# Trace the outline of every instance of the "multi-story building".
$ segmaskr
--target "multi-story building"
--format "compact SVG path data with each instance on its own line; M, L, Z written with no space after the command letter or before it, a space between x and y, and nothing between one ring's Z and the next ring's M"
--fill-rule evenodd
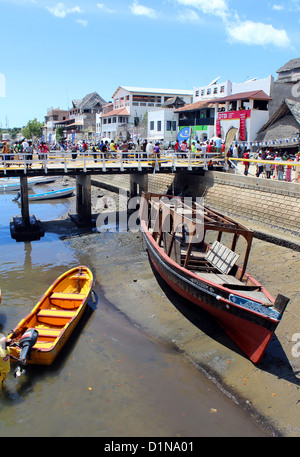
M211 102L215 104L215 135L217 136L221 135L222 139L225 139L230 129L234 128L237 130L234 139L240 142L247 143L249 147L255 140L258 132L261 128L269 119L269 103L273 99L262 90L255 90L257 91L244 92L217 99Z
M54 108L50 108L47 110L47 114L45 117L45 123L43 129L43 134L44 140L50 143L55 142L56 131L56 127L58 122L62 122L69 118L69 111L60 109L61 108L52 109Z
M57 110L48 111L44 131L45 140L51 142L49 139L50 128L51 126L51 132L52 142L55 142L55 133L57 127L63 127L63 136L69 140L74 141L77 135L77 140L84 133L89 136L91 140L96 136L96 115L100 113L107 102L96 92L94 92L87 95L81 100L73 100L71 109L67 111L60 110L60 114Z
M148 125L147 118L151 113L162 108L165 103L172 98L180 98L185 103L191 103L193 96L193 90L161 89L119 86L113 95L113 100L109 111L101 114L97 119L98 128L97 131L100 137L105 137L113 139L120 137L120 139L127 139L131 138L134 141L139 138L145 138L147 135L147 127L140 128L142 124Z
M269 103L271 100L270 95L273 83L273 76L261 79L256 78L242 83L232 83L229 81L222 83L218 83L219 77L207 86L196 88L194 90L194 103L175 111L179 116L179 132L184 129L189 128L193 139L204 141L220 134L224 140L226 135L230 127L238 127L237 139L243 141L254 141L256 134L269 117Z
M226 82L220 83L218 82L221 77L218 77L209 84L205 86L197 87L194 88L194 93L193 102L195 103L201 101L210 100L214 98L218 98L226 96L232 94L232 84L228 79Z

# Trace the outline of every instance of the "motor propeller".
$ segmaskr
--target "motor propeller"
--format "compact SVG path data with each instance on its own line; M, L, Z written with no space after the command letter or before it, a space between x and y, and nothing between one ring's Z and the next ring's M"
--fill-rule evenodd
M16 377L18 377L25 373L25 368L24 368L27 362L27 360L30 360L31 352L32 347L34 346L38 338L38 333L39 332L34 329L28 329L23 335L21 339L19 341L18 345L21 349L20 354L18 359L18 363L15 370L14 375Z

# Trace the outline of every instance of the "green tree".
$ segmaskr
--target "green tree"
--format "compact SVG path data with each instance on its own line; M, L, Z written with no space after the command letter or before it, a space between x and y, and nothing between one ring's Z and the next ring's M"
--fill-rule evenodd
M56 129L56 139L57 143L59 143L63 140L64 136L64 130L62 126L58 126Z
M22 134L23 134L25 138L30 139L37 138L41 138L42 134L42 130L43 124L37 121L36 117L34 120L30 120L27 124L22 130Z

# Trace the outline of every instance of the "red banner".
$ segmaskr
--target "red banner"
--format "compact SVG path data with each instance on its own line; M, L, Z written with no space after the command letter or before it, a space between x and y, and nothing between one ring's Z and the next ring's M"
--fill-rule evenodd
M239 140L242 141L246 141L246 114L245 112L241 112L240 119L240 131Z
M219 112L218 115L217 121L226 120L240 119L242 114L243 116L244 114L245 118L250 118L251 116L251 110L242 110L238 111Z
M237 111L221 112L218 113L218 117L216 123L216 133L217 135L221 134L221 121L224 120L240 120L239 136L239 140L242 141L246 141L246 119L251 117L251 110L241 110Z

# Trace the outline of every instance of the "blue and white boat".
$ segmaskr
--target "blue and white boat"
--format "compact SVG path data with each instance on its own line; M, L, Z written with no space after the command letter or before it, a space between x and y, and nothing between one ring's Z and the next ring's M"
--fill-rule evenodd
M49 200L63 198L71 197L74 193L75 187L71 187L67 188L41 193L31 194L28 195L29 202L34 201ZM20 193L18 193L17 197L13 200L16 201L20 198Z
M7 192L14 191L20 191L21 186L20 182L20 178L2 178L0 182L0 191L9 191ZM35 184L36 184L33 180L32 182L28 181L28 189L32 189Z

